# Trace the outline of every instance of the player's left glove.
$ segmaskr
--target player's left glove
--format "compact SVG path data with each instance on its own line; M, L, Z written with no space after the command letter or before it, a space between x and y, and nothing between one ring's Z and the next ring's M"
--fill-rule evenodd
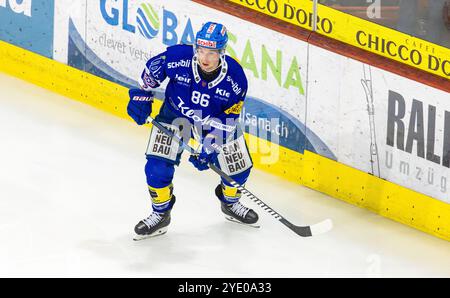
M146 124L146 118L150 115L152 110L153 94L152 92L146 91L139 89L129 89L129 97L130 99L127 107L127 111L129 115L133 118L138 125Z
M208 163L212 163L217 160L217 156L219 152L219 146L212 141L208 139L208 141L203 143L202 149L199 155L190 155L189 160L199 171L203 171L209 169Z

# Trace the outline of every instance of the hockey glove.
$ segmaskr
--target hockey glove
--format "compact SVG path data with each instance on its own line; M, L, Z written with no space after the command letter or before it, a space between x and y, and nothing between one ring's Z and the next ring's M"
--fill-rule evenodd
M202 149L199 155L190 155L189 160L199 171L203 171L209 169L208 163L212 163L217 160L217 156L219 152L219 146L213 142L211 142L208 138L208 142L204 142Z
M134 119L135 122L139 125L145 124L147 117L151 114L152 110L153 94L152 92L146 91L139 89L129 89L129 97L130 99L127 107L127 111L130 117Z

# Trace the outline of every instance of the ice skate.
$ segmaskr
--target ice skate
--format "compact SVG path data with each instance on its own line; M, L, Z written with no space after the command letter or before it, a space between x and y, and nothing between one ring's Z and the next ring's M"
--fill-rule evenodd
M166 233L171 220L171 209L167 210L169 211L163 212L157 212L153 211L150 216L145 219L141 220L135 227L135 231L136 235L133 239L137 241L153 237L162 235ZM171 204L173 206L176 199L174 195L172 195Z
M224 214L226 219L230 221L253 227L258 228L261 226L257 223L259 218L255 211L245 206L241 203L239 201L232 204L228 204L222 201L223 196L221 184L216 187L216 194L221 201L221 209Z
M133 240L137 241L165 234L167 231L171 220L170 211L164 213L152 212L149 217L140 221L135 227L135 232L136 234Z

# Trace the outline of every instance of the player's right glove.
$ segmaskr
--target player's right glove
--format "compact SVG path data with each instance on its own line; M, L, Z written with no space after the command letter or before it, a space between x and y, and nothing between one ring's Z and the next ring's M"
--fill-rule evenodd
M197 155L190 155L189 160L199 171L203 171L209 169L208 163L214 163L217 159L218 154L220 149L219 145L215 143L215 138L207 136L204 140L202 146L201 152Z
M145 124L147 117L151 115L152 110L152 106L153 98L154 94L152 92L139 89L129 89L129 97L130 99L127 108L128 115L139 125Z

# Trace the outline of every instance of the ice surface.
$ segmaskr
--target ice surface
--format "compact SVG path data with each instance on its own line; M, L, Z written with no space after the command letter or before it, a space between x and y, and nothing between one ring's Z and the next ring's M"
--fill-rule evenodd
M256 229L229 222L221 215L219 203L213 192L219 180L213 172L199 172L187 162L187 154L183 157L182 164L176 171L174 182L177 199L168 233L162 236L138 242L132 241L134 225L150 213L150 204L144 176L145 152L149 130L85 105L0 73L0 259L0 277L26 276L59 277L320 277L371 277L450 276L450 243L335 199L254 169L246 187L266 203L297 226L319 222L326 218L333 219L334 227L329 233L309 238L301 238L271 217L249 200L243 201L260 213L261 229Z

